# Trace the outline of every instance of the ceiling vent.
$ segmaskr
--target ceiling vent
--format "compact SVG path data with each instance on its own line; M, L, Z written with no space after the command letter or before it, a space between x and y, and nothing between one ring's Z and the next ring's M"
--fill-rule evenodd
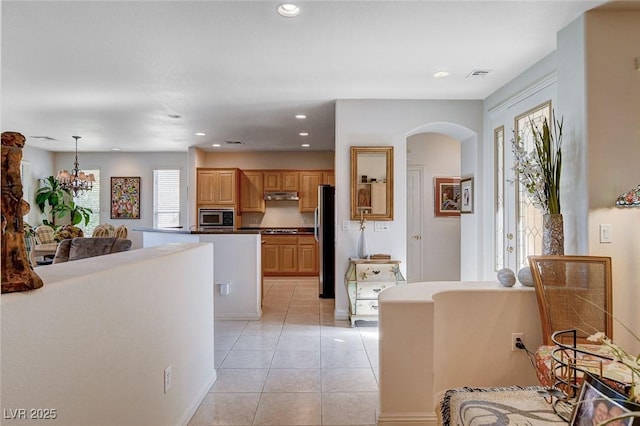
M472 71L465 77L468 78L479 78L487 76L492 70L489 70L477 69Z
M228 145L243 145L243 143L242 141L232 140L227 140L224 142Z
M46 136L30 136L30 138L35 139L40 139L48 141L56 141L58 140L52 137Z

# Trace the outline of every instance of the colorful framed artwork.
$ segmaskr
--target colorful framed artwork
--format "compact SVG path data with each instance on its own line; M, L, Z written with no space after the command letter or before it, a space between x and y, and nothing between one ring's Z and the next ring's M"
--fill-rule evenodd
M460 214L466 214L473 213L474 195L473 181L473 177L468 177L461 179L460 184L461 199L460 206Z
M140 219L140 177L111 177L111 219Z
M620 393L603 382L597 377L587 373L587 378L583 381L578 399L574 407L570 423L570 426L586 426L605 424L620 426L636 426L640 425L640 418L634 416L640 412L640 405L634 403L629 401L627 396Z
M460 217L460 212L461 195L460 192L460 178L456 177L436 177L434 180L434 208L436 217Z

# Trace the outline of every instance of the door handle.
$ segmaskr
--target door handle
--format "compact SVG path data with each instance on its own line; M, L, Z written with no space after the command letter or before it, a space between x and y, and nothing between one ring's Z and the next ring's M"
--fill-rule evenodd
M512 240L514 236L513 233L509 233L506 235L507 239Z
M415 235L411 237L413 238L412 239L416 240L420 240L423 238L419 235Z

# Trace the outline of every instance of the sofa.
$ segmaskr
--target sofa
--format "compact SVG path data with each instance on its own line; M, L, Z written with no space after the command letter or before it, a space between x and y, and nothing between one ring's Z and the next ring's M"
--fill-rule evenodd
M54 264L59 263L115 253L127 251L131 249L132 244L131 240L112 237L100 237L98 238L76 238L63 240L58 245L53 262Z

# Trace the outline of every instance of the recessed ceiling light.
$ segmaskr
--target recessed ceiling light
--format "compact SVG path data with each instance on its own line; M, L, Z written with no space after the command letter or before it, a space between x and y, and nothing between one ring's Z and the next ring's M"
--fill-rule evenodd
M302 136L309 136L309 133L307 132L300 132L299 135Z
M194 134L197 136L204 136L207 134L203 132L198 132Z
M434 79L435 78L444 78L449 76L451 74L447 71L438 71L433 74Z
M302 120L307 118L308 117L304 114L297 114L296 113L295 118L298 119Z
M296 5L291 3L283 3L278 6L277 10L278 12L281 16L289 18L298 16L300 12L300 8Z
M120 151L120 148L113 148L110 150L115 151Z
M307 148L310 147L310 144L306 143L301 145L303 148Z
M215 143L211 145L213 146L211 147L220 147L221 145L222 144Z

